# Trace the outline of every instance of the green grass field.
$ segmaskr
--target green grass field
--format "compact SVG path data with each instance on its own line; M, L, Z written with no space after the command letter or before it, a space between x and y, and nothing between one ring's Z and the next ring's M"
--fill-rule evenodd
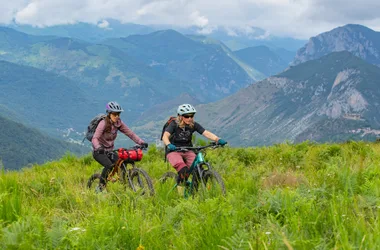
M209 199L199 195L186 199L174 193L169 194L158 180L163 173L172 169L163 159L163 153L152 146L137 165L146 170L153 179L156 192L155 197L143 197L135 195L130 189L124 189L119 183L109 184L107 193L95 194L94 190L88 190L85 186L90 175L101 170L100 165L94 161L90 155L82 158L67 155L59 161L24 169L18 172L1 172L0 177L0 249L7 249L378 249L380 245L380 143L350 142L342 144L315 144L307 142L300 144L280 144L268 147L244 148L222 148L207 151L206 159L210 161L223 178L227 189L227 196Z

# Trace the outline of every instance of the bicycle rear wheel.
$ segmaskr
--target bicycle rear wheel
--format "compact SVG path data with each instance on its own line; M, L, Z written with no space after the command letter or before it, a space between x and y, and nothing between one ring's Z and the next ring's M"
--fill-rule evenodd
M160 179L161 184L162 183L171 182L176 183L177 179L177 174L173 172L166 172L165 175L164 173Z
M101 175L100 173L96 173L92 175L91 176L88 181L87 183L87 187L90 188L98 185L100 180ZM95 181L95 185L94 183Z
M224 182L220 175L215 171L213 170L205 170L202 177L201 181L198 185L198 192L199 192L210 198L223 196L226 194L226 190Z
M148 174L142 169L137 168L133 168L130 172L130 176L129 174L128 179L129 184L133 191L141 195L149 195L153 196L155 192L154 193L154 189L152 181Z

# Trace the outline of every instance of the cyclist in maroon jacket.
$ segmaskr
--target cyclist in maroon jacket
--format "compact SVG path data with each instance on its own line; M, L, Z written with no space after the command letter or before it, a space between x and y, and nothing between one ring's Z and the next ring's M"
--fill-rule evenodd
M120 114L124 111L120 105L116 102L112 101L106 104L106 111L107 115L106 118L100 121L95 131L94 135L92 139L93 155L94 159L101 164L104 168L101 174L100 183L96 190L99 192L103 191L106 184L106 179L114 164L118 158L117 154L113 153L114 145L117 135L118 130L127 136L131 139L131 140L140 145L146 148L148 147L148 143L145 142L134 133L120 118Z

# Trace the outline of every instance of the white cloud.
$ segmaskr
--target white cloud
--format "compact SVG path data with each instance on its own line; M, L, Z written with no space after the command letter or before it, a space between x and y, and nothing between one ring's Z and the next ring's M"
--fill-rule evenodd
M103 20L107 18L117 19L123 22L131 22L141 24L166 24L184 26L198 26L203 33L210 32L219 26L225 26L237 28L252 27L259 27L274 35L290 36L305 39L315 35L349 23L361 24L376 30L380 29L380 0L361 0L360 2L351 0L206 0L77 0L0 0L1 7L0 12L0 23L8 23L14 21L21 24L29 24L42 27L60 24L67 24L81 22L106 25Z
M9 23L15 16L15 14L27 4L28 0L16 0L10 1L0 0L0 6L1 4L0 13L0 23Z
M96 25L101 28L108 29L109 27L109 22L107 20L103 20Z
M190 14L190 19L191 19L193 24L196 26L200 27L204 27L208 25L209 21L208 20L205 16L201 16L199 12L200 11L195 11Z

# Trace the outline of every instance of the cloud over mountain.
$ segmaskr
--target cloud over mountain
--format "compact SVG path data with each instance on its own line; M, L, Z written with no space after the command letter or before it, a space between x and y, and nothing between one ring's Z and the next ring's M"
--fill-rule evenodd
M226 0L212 0L208 1L196 0L187 1L169 0L111 0L84 1L70 0L18 0L10 1L0 0L2 7L0 11L0 23L6 23L15 22L21 24L29 24L41 27L82 22L97 24L104 24L103 19L112 18L125 22L130 22L142 24L166 24L184 26L199 26L199 32L205 34L212 32L218 26L246 28L252 26L264 29L273 34L305 39L311 36L331 29L337 26L349 23L359 23L376 30L380 28L379 24L380 16L380 2L373 0L362 0L360 4L355 1L334 0L330 1L326 0L242 0L238 1Z

